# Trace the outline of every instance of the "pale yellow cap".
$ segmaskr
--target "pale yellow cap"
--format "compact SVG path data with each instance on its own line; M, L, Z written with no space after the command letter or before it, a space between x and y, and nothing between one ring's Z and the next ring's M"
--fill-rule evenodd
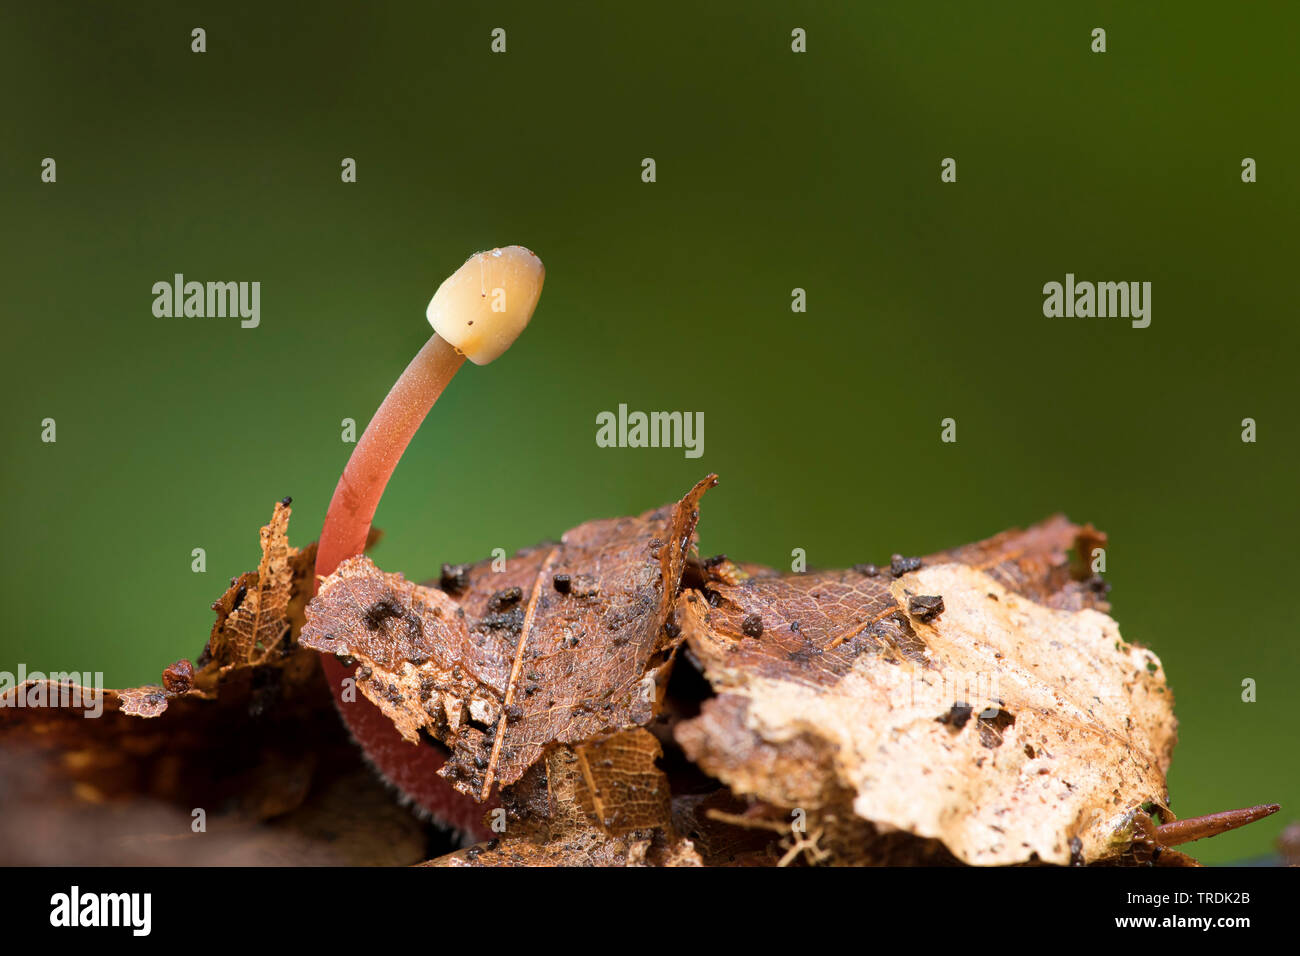
M533 252L521 246L513 245L481 252L473 256L439 286L426 309L427 318L436 333L476 365L485 365L505 352L529 323L542 289L545 273L543 263Z

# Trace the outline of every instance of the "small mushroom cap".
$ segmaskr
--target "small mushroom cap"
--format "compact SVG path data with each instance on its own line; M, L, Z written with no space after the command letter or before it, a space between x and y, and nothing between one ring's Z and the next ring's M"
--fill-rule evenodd
M436 333L475 364L484 366L505 352L529 323L543 286L545 270L541 260L531 251L521 246L513 245L477 253L441 284L429 303L426 313L429 322Z

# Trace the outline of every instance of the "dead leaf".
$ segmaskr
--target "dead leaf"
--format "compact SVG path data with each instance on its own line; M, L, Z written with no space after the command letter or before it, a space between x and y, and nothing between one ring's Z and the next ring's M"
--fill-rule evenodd
M287 545L288 504L280 503L262 535L263 556L257 573L243 575L218 603L213 639L218 651L198 675L176 664L167 669L174 691L158 686L96 691L62 683L31 681L0 695L0 853L8 864L165 865L414 863L426 855L427 829L398 804L366 769L338 719L329 693L319 675L319 656L294 644L293 622L300 619L315 546L298 551ZM99 705L103 712L93 720L82 715ZM242 603L233 606L240 586L247 588ZM207 690L192 687L201 678Z
M738 793L815 816L850 809L863 822L941 841L963 862L996 865L1037 859L1057 863L1117 855L1126 844L1113 842L1128 813L1147 800L1167 801L1165 775L1175 738L1171 699L1155 654L1122 641L1094 585L1070 579L1067 554L1078 530L1060 517L1033 528L918 561L898 558L892 568L753 578L734 584L714 580L701 596L687 593L680 617L689 648L718 694L695 719L679 724L675 733L687 756ZM915 595L942 596L942 614L918 613Z
M709 477L678 503L640 516L583 524L555 543L518 553L500 573L492 562L446 567L439 587L418 586L354 557L323 583L319 598L306 610L314 550L288 546L286 502L263 530L260 570L231 582L198 672L183 659L164 670L164 685L105 692L103 719L86 722L74 708L44 705L70 689L52 682L15 688L0 706L0 845L13 863L415 862L430 834L364 773L333 708L314 649L354 657L359 687L408 740L452 748L444 776L477 799L499 787L505 828L496 839L432 861L438 865L742 865L1075 863L1193 865L1193 858L1151 842L1151 813L1169 821L1164 777L1175 737L1171 698L1155 655L1123 641L1085 556L1106 537L1058 518L921 560L895 555L890 564L793 576L720 557L701 560L692 554L698 503ZM205 834L189 828L195 808L216 808ZM15 708L17 695L30 695L41 707Z
M681 839L673 830L666 777L654 765L660 751L658 742L645 730L635 729L575 747L559 746L550 749L543 760L530 768L518 784L503 791L504 833L499 837L430 862L436 866L695 866L702 864L690 841Z
M578 791L582 807L601 829L612 835L620 835L633 830L667 826L671 820L671 797L666 777L655 763L662 755L661 745L648 731L637 729L577 745L573 748L584 785Z
M567 533L560 543L519 553L497 574L488 563L446 570L443 590L421 586L380 571L365 557L350 558L325 580L308 608L301 644L357 660L356 684L413 745L424 730L451 749L440 774L462 792L486 801L495 783L512 785L554 744L574 744L650 722L677 638L665 628L694 539L699 497L716 482L712 476L697 484L682 501L635 517L589 522Z
M320 664L316 655L299 647L295 638L302 625L314 569L316 546L314 542L301 550L289 546L287 535L291 498L276 503L270 522L259 530L261 554L257 571L235 577L224 594L211 605L216 617L208 640L197 660L198 670L183 658L163 670L162 684L112 691L120 710L128 715L151 718L163 715L171 701L184 697L214 698L221 683L241 669L269 666L280 672L271 683L264 678L265 693L278 693L283 686L301 686L316 679Z
M287 531L291 513L290 498L276 504L271 521L260 530L261 557L257 571L241 575L212 607L217 616L194 683L207 691L232 667L254 666L287 656L293 649L288 638L303 623L303 611L310 594L316 547L314 543L301 551L289 545Z
M137 692L104 691L102 717L85 720L80 710L65 707L15 708L12 695L32 690L31 683L12 691L0 713L0 856L7 865L143 865L415 863L424 856L427 839L423 826L400 807L366 768L338 720L324 684L274 687L267 668L249 668L229 677L214 700L191 694L172 699L165 711L141 720ZM358 833L358 807L367 806L365 824ZM194 829L200 810L204 829Z

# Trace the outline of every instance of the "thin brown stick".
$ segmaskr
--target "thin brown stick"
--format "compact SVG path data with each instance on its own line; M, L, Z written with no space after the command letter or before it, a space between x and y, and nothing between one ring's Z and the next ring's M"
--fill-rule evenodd
M480 801L486 801L490 794L494 782L505 733L509 721L505 718L504 711L513 704L515 692L523 665L524 653L530 637L538 600L544 586L542 582L551 578L555 561L559 553L559 548L554 548L550 552L534 580L521 629L516 652L507 684L502 706L502 716L499 720L480 795Z
M1252 823L1271 815L1280 809L1280 805L1270 804L1220 812L1196 817L1172 821L1155 827L1154 840L1163 847L1169 847L1215 835Z

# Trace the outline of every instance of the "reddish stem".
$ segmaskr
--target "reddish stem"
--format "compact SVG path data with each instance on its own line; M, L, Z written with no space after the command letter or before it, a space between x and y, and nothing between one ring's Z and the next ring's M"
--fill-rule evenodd
M407 446L441 393L463 363L465 358L435 333L410 363L393 386L367 426L341 476L329 505L319 541L315 572L318 579L332 573L342 561L363 551L377 507L392 474Z
M316 581L332 573L342 561L363 551L378 504L396 465L431 408L464 361L464 357L435 333L402 373L374 415L353 452L336 487L324 520L315 567ZM362 696L346 702L341 694L345 679L354 672L330 655L322 657L322 667L343 719L368 758L385 779L444 826L451 826L480 838L485 836L481 822L484 807L459 793L437 775L445 757L432 747L408 745L381 711Z
M342 562L363 552L379 502L396 466L418 428L467 355L477 364L487 364L502 354L529 323L546 275L539 257L521 246L489 249L472 257L439 286L425 313L435 332L400 376L369 423L344 470L329 505L319 541L315 570L317 582L333 573ZM408 745L385 715L364 696L345 701L343 691L352 670L330 654L321 659L323 670L342 716L369 759L389 781L442 822L482 836L482 808L436 775L444 760L445 747Z

